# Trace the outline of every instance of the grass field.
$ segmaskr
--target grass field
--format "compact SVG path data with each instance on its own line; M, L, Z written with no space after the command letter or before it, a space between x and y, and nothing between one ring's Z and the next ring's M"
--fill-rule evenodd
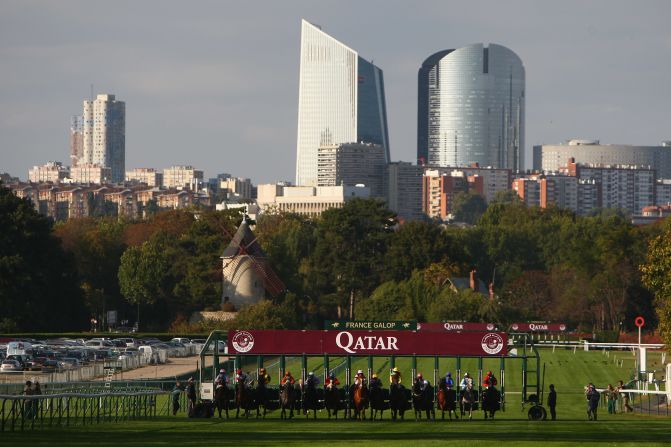
M46 428L29 432L4 433L0 435L0 444L10 446L28 443L32 446L53 445L139 446L262 445L312 445L319 440L334 445L382 445L387 446L418 445L498 446L563 445L666 445L671 444L671 419L664 417L619 414L611 415L601 408L598 422L587 422L583 386L591 381L602 387L621 379L627 381L634 366L634 357L628 352L610 353L609 357L599 352L591 352L547 349L541 351L541 361L547 365L545 387L554 382L558 392L558 421L530 422L521 408L519 391L521 382L520 360L508 360L506 364L507 403L505 412L498 413L496 421L483 421L481 412L476 413L474 421L459 421L415 422L411 416L404 422L379 421L373 422L329 421L322 411L315 422L299 416L290 421L280 421L278 411L270 413L265 420L192 420L179 413L177 417L164 416L149 420L81 426L68 428ZM423 359L418 362L418 370L432 376L433 360ZM477 373L477 361L470 361L462 363L462 371ZM498 375L499 361L485 361L483 369L490 369ZM397 359L397 363L408 377L410 364L408 359ZM374 370L387 374L388 368L383 359L374 364ZM319 373L324 366L315 358L308 366ZM454 372L454 364L440 362L441 375L449 368ZM366 358L353 363L353 369L367 367ZM659 355L655 354L650 361L659 364ZM288 366L295 369L300 364L293 360ZM615 356L624 361L623 366L615 362Z

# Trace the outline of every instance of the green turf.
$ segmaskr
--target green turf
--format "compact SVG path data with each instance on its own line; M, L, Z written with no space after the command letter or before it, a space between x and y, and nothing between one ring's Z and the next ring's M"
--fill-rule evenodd
M671 443L671 419L664 417L624 414L608 415L602 407L598 422L586 422L586 405L582 386L591 381L601 387L629 378L634 368L634 358L630 352L611 352L609 356L596 352L545 349L541 351L541 362L546 364L546 386L554 382L558 392L558 421L530 422L522 410L519 393L521 381L520 360L506 360L506 389L508 393L506 411L498 413L496 421L483 421L481 412L476 413L473 421L414 422L409 412L404 422L378 421L374 422L328 421L324 412L318 413L318 421L306 421L302 416L287 422L279 420L279 411L269 413L266 420L190 420L182 412L176 416L161 416L150 420L121 422L63 428L45 428L33 431L0 434L0 444L9 446L28 443L32 446L52 445L143 446L173 445L179 446L220 445L313 445L318 440L332 445L381 445L385 446L416 445L500 446L563 445L586 445L592 443L603 445L630 445L645 446ZM433 373L433 359L419 359L417 369L430 377ZM477 373L477 361L467 360L462 363L462 372ZM375 359L374 370L386 375L389 366L384 359ZM406 378L410 375L410 359L396 359ZM499 375L499 360L484 361L483 370L490 369ZM309 368L321 373L323 366L320 359L310 359ZM441 375L449 368L454 373L454 361L440 361ZM367 358L353 362L353 370L367 368ZM287 366L299 373L300 359L292 359ZM167 410L166 397L159 400L159 410ZM659 354L653 354L649 362L659 364ZM615 356L624 362L623 366L615 362ZM271 373L276 381L277 371L271 368ZM254 369L255 365L250 363L246 369ZM336 359L331 361L332 367L338 363ZM273 362L269 357L265 365Z
M104 424L66 429L54 429L25 433L4 433L1 438L3 445L25 445L38 446L57 445L80 446L137 446L266 445L314 446L317 441L327 442L329 446L354 445L373 445L396 446L408 445L509 446L553 445L585 445L591 443L606 443L615 445L662 445L669 442L669 421L620 415L606 416L600 421L570 420L550 422L531 422L523 420L509 420L458 422L374 422L314 421L294 420L287 422L276 420L256 421L189 420L182 418L161 418L157 420Z

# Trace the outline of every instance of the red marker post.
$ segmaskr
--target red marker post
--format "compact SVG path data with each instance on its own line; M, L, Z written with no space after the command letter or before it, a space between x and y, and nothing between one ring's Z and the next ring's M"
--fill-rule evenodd
M638 328L638 341L639 347L640 349L641 341L641 328L644 326L645 322L644 318L641 316L639 316L635 318L635 324Z

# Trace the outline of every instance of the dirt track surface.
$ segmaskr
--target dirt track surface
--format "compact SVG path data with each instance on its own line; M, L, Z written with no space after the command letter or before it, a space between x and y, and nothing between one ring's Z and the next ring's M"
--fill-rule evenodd
M118 372L114 375L113 380L127 380L150 379L170 379L193 372L194 376L199 367L199 356L193 356L181 358L169 358L166 364L150 365L128 371ZM212 366L212 357L206 357L206 366ZM105 378L98 378L94 380L102 381L106 379Z

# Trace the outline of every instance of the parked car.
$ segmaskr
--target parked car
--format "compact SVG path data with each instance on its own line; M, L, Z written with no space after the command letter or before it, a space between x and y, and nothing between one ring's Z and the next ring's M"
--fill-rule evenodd
M81 366L79 360L76 358L70 357L66 357L61 360L62 367L65 369L75 369Z
M45 373L49 373L58 372L61 370L60 366L59 361L52 359L47 359L42 366L42 372Z
M190 342L192 341L188 338L178 337L177 338L173 338L169 341L172 343L173 342L179 343L184 345L192 343Z
M19 363L18 361L9 359L10 360L4 360L0 366L0 372L18 372L23 370L23 368Z
M25 366L27 370L32 371L41 371L44 363L44 362L48 361L46 357L36 357L31 360L27 361Z

